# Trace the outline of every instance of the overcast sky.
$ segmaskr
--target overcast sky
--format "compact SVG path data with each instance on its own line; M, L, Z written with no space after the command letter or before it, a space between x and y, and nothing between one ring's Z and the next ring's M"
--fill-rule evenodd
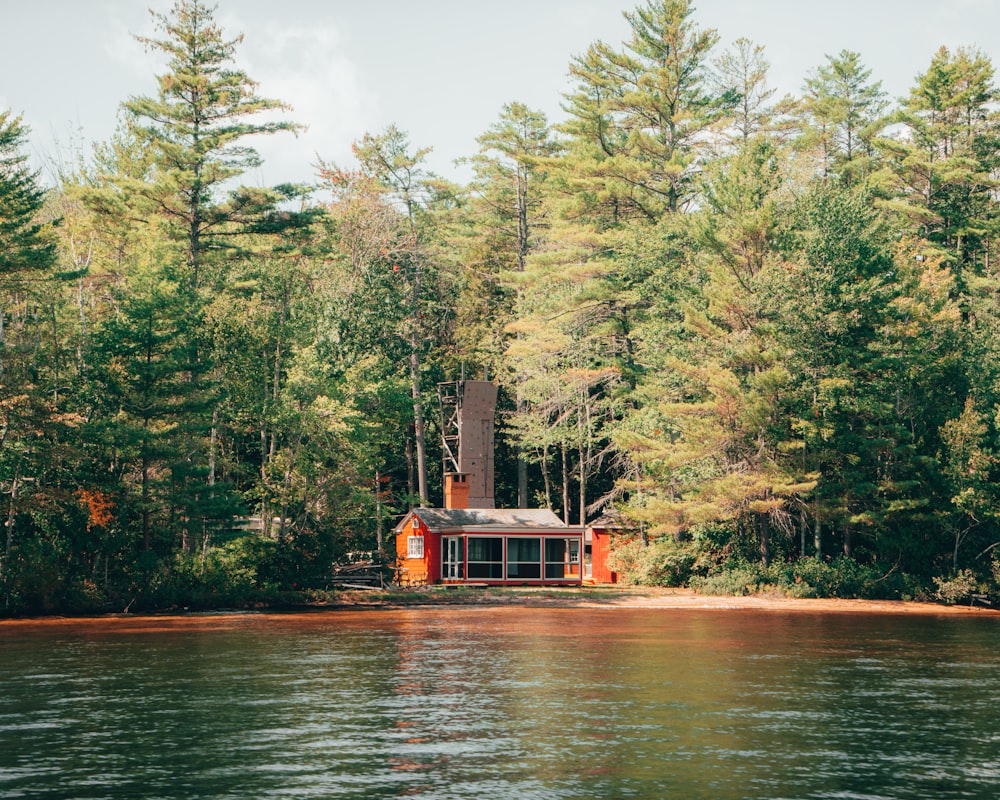
M639 4L630 0L219 0L217 16L227 33L246 35L236 60L261 86L261 94L293 104L291 118L309 127L298 139L286 134L255 141L266 162L260 174L249 177L248 182L311 181L316 158L349 164L351 143L367 131L378 132L391 123L408 132L414 147L432 146L431 169L449 178L464 179L467 175L452 162L475 153L477 138L496 120L504 103L519 100L559 121L569 62L598 38L618 46L628 34L622 12ZM167 11L171 0L0 0L0 107L22 114L31 128L31 149L40 166L66 156L75 137L85 142L106 140L114 130L119 104L129 96L155 93L154 75L163 67L133 39L133 34L153 34L148 8ZM696 0L695 20L702 28L715 28L721 36L720 51L742 35L763 46L771 66L770 83L781 94L799 92L806 74L842 49L856 50L892 98L904 95L940 45L980 47L996 64L1000 55L1000 0L706 0Z

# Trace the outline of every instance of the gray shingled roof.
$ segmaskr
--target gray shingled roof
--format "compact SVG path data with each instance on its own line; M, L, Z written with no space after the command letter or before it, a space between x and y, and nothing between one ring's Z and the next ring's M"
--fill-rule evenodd
M559 517L549 509L465 509L417 508L412 511L432 530L479 527L499 527L508 528L515 527L549 529L567 527Z

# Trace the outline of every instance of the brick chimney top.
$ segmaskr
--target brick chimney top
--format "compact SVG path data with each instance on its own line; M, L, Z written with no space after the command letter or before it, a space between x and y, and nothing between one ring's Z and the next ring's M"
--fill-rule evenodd
M465 473L452 472L444 474L444 497L446 509L467 509L469 506L469 490L468 475Z

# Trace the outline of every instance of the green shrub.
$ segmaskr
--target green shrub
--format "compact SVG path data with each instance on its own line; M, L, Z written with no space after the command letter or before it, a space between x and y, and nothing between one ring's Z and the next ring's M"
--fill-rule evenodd
M811 598L824 597L878 599L911 599L921 594L921 587L917 579L902 573L886 572L881 565L866 565L845 557L826 561L808 557L794 561L772 564L766 568L758 565L735 561L727 562L703 577L693 577L690 583L691 587L706 594L738 596L760 593L777 593L796 598Z
M682 586L687 584L699 562L700 551L696 541L677 541L673 537L665 536L651 541L645 545L640 539L621 540L613 545L608 561L609 568L619 573L624 584L656 586Z
M697 576L690 581L691 588L708 595L741 596L757 593L761 587L761 580L762 576L759 569L751 565L745 565L737 566L731 565L706 576Z
M151 576L147 602L154 607L182 606L200 608L231 606L242 607L262 600L277 591L277 587L260 576L260 564L269 557L269 549L275 543L247 535L202 553L178 553L169 562L161 563Z
M970 569L964 569L949 577L934 577L933 581L937 588L934 593L935 598L950 605L970 598L979 588L975 574Z

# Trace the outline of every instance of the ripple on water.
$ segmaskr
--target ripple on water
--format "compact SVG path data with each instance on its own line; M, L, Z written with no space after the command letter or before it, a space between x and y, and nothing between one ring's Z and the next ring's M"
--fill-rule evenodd
M479 799L659 798L991 798L1000 795L1000 724L994 711L1000 685L1000 665L991 628L929 618L916 623L896 617L832 618L690 612L671 614L632 610L446 610L314 616L300 622L260 616L231 629L197 627L103 638L92 628L78 639L36 631L22 640L7 640L0 666L0 797L266 798L291 797Z

